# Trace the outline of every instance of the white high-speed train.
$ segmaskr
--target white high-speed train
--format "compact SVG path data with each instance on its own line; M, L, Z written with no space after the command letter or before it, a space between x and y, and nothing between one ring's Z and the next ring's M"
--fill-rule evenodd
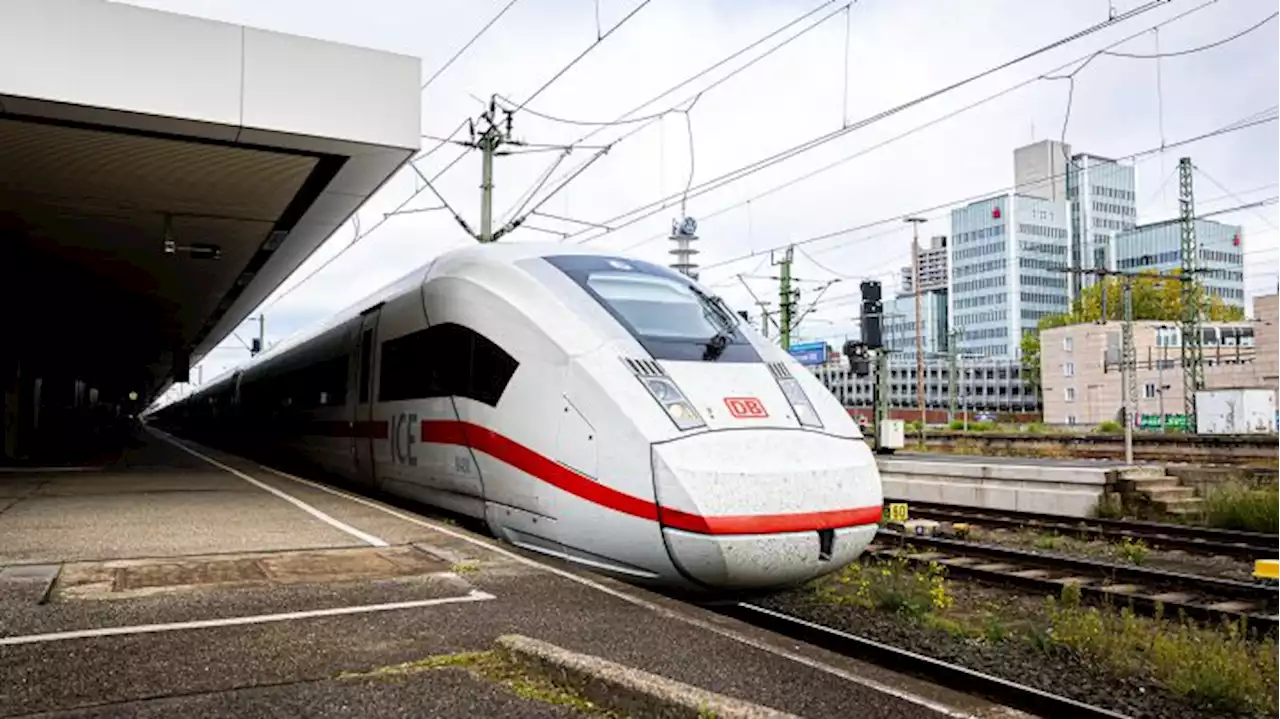
M699 284L669 269L640 261L552 244L484 244L446 253L312 331L285 343L151 416L181 433L268 443L358 483L484 520L496 537L636 582L700 589L761 589L795 584L840 568L857 557L874 536L881 515L882 489L874 458L847 412L812 375Z

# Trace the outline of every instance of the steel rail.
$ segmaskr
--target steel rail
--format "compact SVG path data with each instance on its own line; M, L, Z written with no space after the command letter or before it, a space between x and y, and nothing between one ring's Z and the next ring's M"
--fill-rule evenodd
M1091 518L1076 518L1049 514L886 499L885 503L907 503L911 514L925 518L955 520L1012 528L1030 527L1079 536L1141 539L1150 546L1249 559L1276 556L1280 535L1134 520Z
M825 626L746 602L707 605L714 611L797 640L803 641L847 657L868 661L892 670L911 675L969 694L984 697L1021 710L1043 716L1068 716L1089 719L1126 719L1127 715L1055 694L989 674Z

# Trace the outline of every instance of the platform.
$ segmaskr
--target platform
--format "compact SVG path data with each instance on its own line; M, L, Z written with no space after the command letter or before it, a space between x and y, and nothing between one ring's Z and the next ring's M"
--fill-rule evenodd
M877 456L885 497L904 500L950 504L962 506L1053 514L1071 517L1092 517L1108 485L1115 482L1118 471L1125 463L1106 460L993 457L931 453L901 453L891 457Z
M108 465L79 471L0 472L0 717L30 714L164 716L578 716L580 711L459 669L402 670L443 665L429 658L489 650L499 635L520 634L733 697L807 717L901 717L990 714L991 705L772 635L659 595L524 555L436 517L274 471L195 444L185 449L150 433Z

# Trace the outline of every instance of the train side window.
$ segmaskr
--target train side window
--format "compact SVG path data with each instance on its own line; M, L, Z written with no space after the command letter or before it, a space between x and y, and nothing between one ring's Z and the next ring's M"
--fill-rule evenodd
M454 396L472 399L495 407L519 363L495 343L470 329L454 323L443 323L382 343L380 402L421 398Z
M502 394L518 366L517 361L498 346L480 334L473 334L470 397L487 405L496 406Z
M359 404L368 404L370 397L371 373L371 362L373 334L372 330L365 330L362 335L359 364Z

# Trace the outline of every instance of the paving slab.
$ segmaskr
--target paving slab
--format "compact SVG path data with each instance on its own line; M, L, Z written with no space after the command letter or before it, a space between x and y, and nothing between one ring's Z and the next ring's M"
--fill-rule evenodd
M688 604L494 545L491 540L412 512L273 474L249 461L199 449L291 498L290 502L220 470L245 486L238 489L133 495L137 511L153 513L153 521L120 527L116 556L84 558L85 546L64 539L79 515L56 527L0 523L30 547L51 534L59 575L45 603L9 602L0 613L0 716L437 716L575 716L576 709L527 696L462 671L444 670L383 677L383 669L457 653L490 651L499 635L517 634L715 693L813 719L934 717L944 705L982 716L1008 716L1007 710L763 632ZM223 501L236 493L249 496L239 511L256 512L250 521L224 523L212 541L175 527L173 522L227 509ZM172 489L180 472L195 473L205 486L220 480L175 458L174 471L121 472L130 488L152 475ZM89 511L119 512L121 493L84 491L89 482L64 484ZM369 538L363 544L335 523Z

